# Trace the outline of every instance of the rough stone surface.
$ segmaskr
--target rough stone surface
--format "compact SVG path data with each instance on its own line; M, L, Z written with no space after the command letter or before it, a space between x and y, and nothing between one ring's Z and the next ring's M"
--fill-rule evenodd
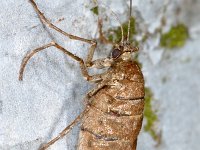
M0 70L0 145L0 150L36 150L42 142L48 141L54 137L76 117L82 110L84 106L83 99L85 94L92 86L85 81L80 74L80 70L77 63L54 48L49 49L39 53L33 57L26 67L24 79L22 82L18 81L18 73L21 61L23 57L28 51L48 43L53 39L77 55L85 59L89 45L81 42L71 40L50 29L43 27L31 5L28 1L20 0L16 1L12 0L0 1ZM154 107L158 110L159 122L159 127L162 132L162 142L160 146L155 147L155 142L148 133L142 132L139 137L138 144L138 150L198 150L200 146L199 142L200 136L200 121L199 117L200 109L200 87L199 83L200 65L200 52L199 48L200 36L200 2L196 0L178 0L174 1L170 0L133 0L134 15L136 16L141 32L148 31L152 34L141 48L139 59L142 64L147 86L151 88L156 99ZM95 38L97 35L97 17L89 10L94 6L91 0L78 1L68 0L46 1L36 0L38 6L53 23L67 32L87 38ZM174 50L168 50L159 47L159 35L154 31L161 26L160 22L163 15L166 16L166 26L162 29L166 31L174 24L181 22L187 25L189 29L190 37L184 47ZM79 126L77 126L63 139L53 145L50 149L55 150L75 150L77 142ZM128 8L128 1L118 0L109 1L107 0L103 2L112 8L122 22L127 20ZM96 58L105 57L109 52L100 47L96 54ZM117 26L119 23L110 16L111 21L104 25ZM64 18L64 20L59 22L58 20Z

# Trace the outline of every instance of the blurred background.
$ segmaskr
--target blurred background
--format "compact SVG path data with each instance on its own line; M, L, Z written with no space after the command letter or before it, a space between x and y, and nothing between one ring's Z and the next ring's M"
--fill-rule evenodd
M30 61L26 67L23 81L18 81L18 74L21 62L25 54L29 51L48 43L53 40L57 42L73 53L85 59L86 57L89 45L78 41L74 41L42 25L36 13L28 0L9 0L0 2L0 75L0 150L37 150L41 143L46 142L53 138L71 122L84 109L84 104L83 100L85 95L94 85L87 83L81 75L78 63L72 60L54 48L50 48L35 55ZM199 142L200 138L200 65L200 52L199 48L200 38L200 1L196 0L133 0L131 23L131 43L140 47L140 51L132 57L140 64L145 78L146 90L146 106L145 106L143 127L138 139L138 150L198 150L200 146ZM41 10L54 24L69 33L90 39L98 38L98 17L103 19L103 30L107 38L111 41L119 42L121 35L119 27L121 23L126 33L129 16L129 0L106 0L102 1L90 0L77 1L69 0L45 1L37 0L36 2ZM55 150L65 149L68 150L75 150L77 145L80 123L64 138L52 146L50 149ZM99 42L97 50L95 53L95 58L103 58L108 56L113 45L104 45ZM92 69L91 73L96 73L100 71ZM113 14L114 12L118 16L118 20Z

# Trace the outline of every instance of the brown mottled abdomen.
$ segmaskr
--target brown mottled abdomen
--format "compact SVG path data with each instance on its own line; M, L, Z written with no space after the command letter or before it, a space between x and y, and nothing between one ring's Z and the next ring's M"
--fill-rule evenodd
M106 86L100 90L93 96L90 99L90 109L83 119L80 133L79 140L78 150L136 150L137 140L138 135L142 125L144 104L144 81L143 76L136 62L121 62L114 65L110 71L112 74L112 81L110 85Z

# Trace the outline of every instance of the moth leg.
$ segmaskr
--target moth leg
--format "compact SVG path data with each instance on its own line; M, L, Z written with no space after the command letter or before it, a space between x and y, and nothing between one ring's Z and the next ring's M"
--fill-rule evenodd
M29 0L30 2L33 6L40 19L43 24L47 24L47 26L55 30L68 37L71 39L77 40L91 44L95 43L93 42L95 41L79 37L68 33L62 30L51 23L44 15L39 9L37 6L37 4L33 1L35 0Z
M96 69L101 69L106 67L110 67L113 63L115 61L111 58L103 58L101 59L97 59L91 62L92 65L89 67L98 68Z
M53 41L51 42L50 43L43 46L35 49L26 54L23 60L22 61L22 62L19 73L19 80L22 80L23 79L23 75L25 67L27 63L32 56L38 52L43 50L52 46L57 48L59 50L63 52L67 55L74 59L75 60L79 62L81 71L83 76L87 81L94 82L101 80L101 75L95 75L91 76L88 74L87 67L85 65L84 60L70 52Z
M63 131L59 133L59 135L47 143L42 146L39 150L45 150L50 146L60 139L64 137L76 124L82 119L87 112L88 112L89 108L87 107L81 114L68 125Z
M92 61L94 54L94 52L97 46L97 42L95 40L94 42L89 49L88 54L86 59L86 63L85 63L87 67L88 67L92 66Z
M96 92L103 88L103 87L107 85L108 81L106 80L102 80L104 81L99 82L96 87L95 87L87 93L87 98L89 98L93 96L95 93L96 95Z
M90 47L86 61L86 65L87 67L91 66L91 61L92 61L95 49L96 49L97 43L95 40L90 40L76 36L75 36L71 34L67 33L54 25L49 21L39 9L34 1L35 0L30 0L30 1L34 8L40 19L43 24L46 24L51 28L70 38L71 39L82 41L87 43L91 44L91 47Z
M65 54L69 56L75 60L79 62L80 68L83 76L87 81L94 82L98 82L102 80L102 74L93 75L89 75L88 70L87 72L87 67L84 62L83 59L82 59L79 57L73 54L67 50L56 43L55 44L54 46L65 53Z
M112 58L108 58L98 59L93 61L92 59L93 59L94 52L96 48L97 44L98 43L93 43L95 44L92 44L89 50L85 64L86 64L86 67L94 67L100 69L106 67L110 67L113 62L113 59Z
M93 99L90 98L94 95L101 89L105 86L109 84L107 83L110 81L106 80L104 80L98 83L97 84L94 88L87 93L84 99L84 103L88 105L86 106L89 106L90 107L93 100Z
M20 68L19 75L19 80L23 80L23 76L24 70L30 58L36 53L40 51L50 47L53 46L54 46L54 42L50 42L50 43L38 48L37 48L30 52L26 54L22 61Z
M93 61L92 61L95 49L96 49L97 44L98 43L94 41L94 42L90 48L87 56L86 62L86 66L88 67L103 68L103 65L101 64L106 64L104 65L109 66L109 64L108 64L110 60L107 58L103 60L104 59L100 59ZM102 19L98 19L99 37L100 41L106 44L115 44L111 42L106 39L103 33L102 28Z
M75 36L64 31L52 24L44 15L39 9L37 6L37 4L33 1L35 0L29 0L33 6L40 19L43 24L46 24L51 28L68 37L71 39L82 41L87 43L91 44L91 46L88 53L86 61L86 63L85 63L87 67L93 66L92 65L92 61L95 49L96 49L97 43L95 40L91 40L83 38L76 36ZM100 18L98 22L99 26L99 29L100 39L103 39L100 41L105 41L103 42L108 43L113 44L113 43L107 40L104 36L102 30L102 21Z
M114 43L108 40L104 35L103 30L102 32L103 23L102 19L98 19L98 24L99 34L99 38L102 43L106 44L110 44L114 45Z

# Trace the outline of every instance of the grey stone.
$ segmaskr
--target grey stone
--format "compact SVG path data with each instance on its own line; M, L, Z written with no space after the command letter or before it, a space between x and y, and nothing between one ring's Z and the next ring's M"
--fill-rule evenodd
M12 0L0 1L0 70L0 123L0 149L5 150L34 150L38 148L41 143L48 141L57 135L62 130L83 110L84 106L83 98L86 93L93 85L87 83L81 75L78 63L72 60L54 48L49 49L39 53L32 58L26 67L23 81L18 81L18 73L22 59L27 52L33 49L48 43L52 40L56 41L78 56L86 58L89 45L78 41L71 40L50 29L43 26L31 5L28 1L20 0L16 1ZM199 150L200 128L200 121L199 117L200 107L200 86L199 82L200 66L200 54L199 47L200 37L198 33L200 30L199 17L200 2L196 0L179 0L175 1L169 0L162 1L158 0L133 0L133 15L135 15L142 33L148 30L152 35L142 46L139 58L143 65L143 70L147 84L152 90L156 99L156 104L154 107L158 106L159 126L162 132L162 142L159 147L155 147L155 142L148 133L142 131L139 137L138 144L138 150ZM97 16L90 11L93 5L92 0L76 1L68 0L44 1L36 0L38 6L53 23L67 32L89 39L97 37ZM167 23L163 30L168 31L170 27L178 22L183 22L189 27L190 37L184 47L172 51L168 51L159 47L159 36L155 30L161 26L160 22L163 15L166 16ZM53 145L50 149L55 150L59 150L63 149L72 150L76 148L78 138L79 124L64 138ZM104 3L112 8L122 22L128 20L128 2L120 0L114 1L105 0ZM110 52L105 48L99 46L95 58L106 57ZM109 23L105 23L104 29L111 27L120 25L111 14ZM180 9L179 15L174 15L175 11ZM164 83L161 81L164 77L168 80ZM64 18L64 21L57 21Z

